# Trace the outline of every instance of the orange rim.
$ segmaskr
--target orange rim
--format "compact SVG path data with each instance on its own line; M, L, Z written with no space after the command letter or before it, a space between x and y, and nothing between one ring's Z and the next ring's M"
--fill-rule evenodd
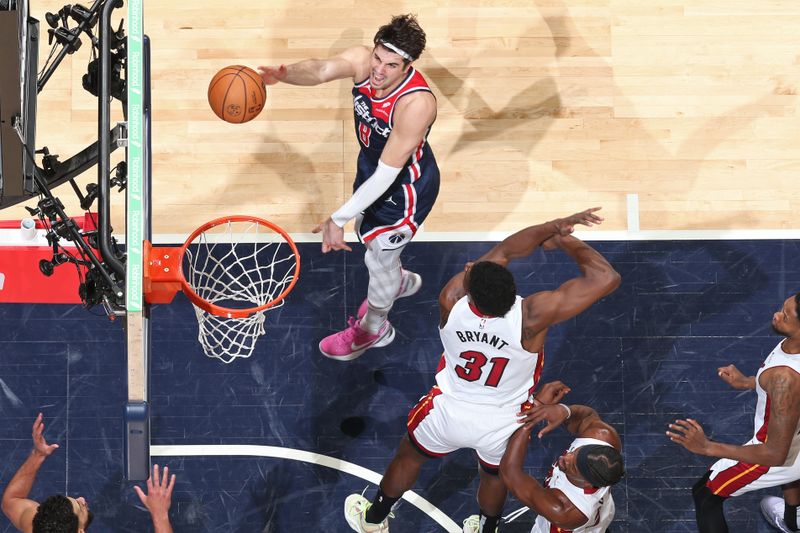
M183 291L193 304L211 314L227 318L245 318L274 306L281 302L291 291L299 278L300 268L300 255L296 245L289 235L281 228L275 224L261 218L247 215L229 215L212 220L199 227L189 236L181 247L178 262L180 266L180 279ZM229 222L253 222L269 228L281 236L290 247L296 259L294 274L290 283L278 296L266 303L256 307L235 309L216 305L198 295L185 278L182 265L186 250L197 237L209 229Z

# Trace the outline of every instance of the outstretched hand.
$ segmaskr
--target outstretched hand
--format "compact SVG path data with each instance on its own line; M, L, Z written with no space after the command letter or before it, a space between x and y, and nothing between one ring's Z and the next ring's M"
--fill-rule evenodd
M47 444L47 443L43 435L44 428L43 417L42 413L39 413L33 425L32 434L33 443L34 447L33 452L45 457L51 455L60 446L57 444Z
M706 451L710 442L704 432L703 428L695 419L688 419L683 420L679 419L668 426L671 431L666 432L667 437L672 441L678 443L691 452L703 455L707 455Z
M168 522L168 512L171 505L171 498L176 478L174 473L170 478L168 467L164 467L161 475L159 475L159 466L155 464L151 475L146 482L147 488L147 494L138 486L134 486L134 489L142 503L149 511L153 519L154 523L158 522L156 532L159 531L158 525L165 521Z
M323 236L322 247L322 252L327 253L334 250L341 250L352 251L352 249L348 246L344 240L344 233L343 229L334 223L330 217L327 220L319 224L312 232L316 234L322 232Z
M576 225L581 224L579 225L591 226L600 224L605 218L595 214L602 207L594 207L566 217L554 220L558 231L558 235L565 236L572 234Z
M542 405L534 407L518 414L518 422L522 424L525 430L530 431L537 424L543 421L548 423L539 431L537 435L540 439L546 434L557 428L565 422L570 414L565 405L558 404L552 405Z
M282 64L276 67L274 66L258 66L257 70L266 85L273 85L285 79L287 75L287 68L285 64Z

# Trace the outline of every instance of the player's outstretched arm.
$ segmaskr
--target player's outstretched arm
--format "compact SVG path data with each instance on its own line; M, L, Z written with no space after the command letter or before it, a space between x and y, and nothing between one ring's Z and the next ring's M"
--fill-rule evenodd
M784 367L778 367L765 371L759 378L762 386L770 399L769 424L765 443L743 446L714 442L707 438L701 425L694 419L680 419L669 425L666 434L670 440L681 445L691 452L707 456L732 459L738 461L766 466L780 466L785 463L800 415L800 376L791 369Z
M139 498L150 513L154 526L155 533L173 533L168 513L171 505L171 498L175 483L176 477L174 473L170 478L168 467L164 467L161 475L159 475L159 467L156 463L153 467L152 475L147 479L147 494L137 485L134 489Z
M510 439L505 453L500 464L500 476L505 485L521 502L549 520L555 526L570 530L577 528L586 523L588 519L560 490L545 488L534 478L524 472L523 467L533 425L526 425L515 432Z
M576 404L566 406L561 404L541 405L520 413L518 422L532 428L541 422L546 422L545 427L540 430L537 435L540 438L563 424L566 430L572 434L584 438L595 438L609 443L621 452L621 442L617 431L610 425L603 420L595 410L588 406Z
M594 226L601 223L604 219L595 213L602 208L594 207L563 218L554 219L544 223L530 226L513 234L502 241L476 261L491 261L506 267L510 261L528 256L546 241L557 235L568 235L572 233L576 225ZM465 271L471 266L471 262L464 270L451 278L440 293L439 299L441 320L439 325L444 325L450 310L455 303L466 294L464 283Z
M756 386L755 376L745 376L735 365L731 364L724 367L719 367L717 371L720 378L732 387L738 390L754 390Z
M280 82L300 86L313 86L339 79L367 77L370 51L366 46L357 46L349 48L336 56L325 59L309 59L287 65L283 64L275 66L258 66L257 70L266 85L274 85Z
M29 456L17 471L6 487L2 497L2 511L19 531L28 532L32 530L33 519L38 508L39 503L28 498L37 474L45 459L59 447L57 444L48 444L43 435L44 427L43 416L40 412L33 425L32 432L33 448Z
M614 291L621 284L621 276L603 256L587 244L571 235L564 236L556 235L545 242L544 246L550 248L559 248L570 256L576 263L581 271L581 275L566 282L554 291L543 291L525 298L528 319L523 334L525 338L533 338L544 328L578 315L600 299Z
M547 240L556 235L566 236L573 232L576 225L594 226L600 224L604 219L595 213L602 208L594 207L566 217L554 219L542 224L531 226L513 234L505 239L481 257L477 261L493 261L506 267L510 261L528 256Z

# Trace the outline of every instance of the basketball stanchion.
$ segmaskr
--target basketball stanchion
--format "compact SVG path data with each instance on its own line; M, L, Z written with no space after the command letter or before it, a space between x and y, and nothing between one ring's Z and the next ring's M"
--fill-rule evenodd
M145 300L151 304L170 303L178 291L183 291L194 306L198 324L198 338L206 355L228 363L251 355L259 337L265 333L265 313L282 305L298 280L300 269L300 255L291 237L280 227L264 219L250 216L225 216L206 223L192 233L180 247L158 247L145 244L144 287Z
M151 330L148 305L142 301L142 269L143 243L150 238L149 233L151 217L150 204L151 170L150 121L150 85L149 42L144 33L144 11L143 0L128 0L127 75L127 101L128 143L126 151L127 170L126 205L125 319L127 370L127 399L124 409L125 431L125 477L131 481L146 480L150 474L150 451L149 368L151 340ZM115 7L109 2L108 9Z

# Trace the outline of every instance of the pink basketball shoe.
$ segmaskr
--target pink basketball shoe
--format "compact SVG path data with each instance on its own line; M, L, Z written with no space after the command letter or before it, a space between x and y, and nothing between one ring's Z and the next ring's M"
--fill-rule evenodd
M348 321L348 327L344 330L325 337L319 344L319 349L324 356L335 360L348 361L355 359L369 348L386 346L394 340L395 332L388 320L384 322L377 334L371 334L360 327L360 320L350 317Z

